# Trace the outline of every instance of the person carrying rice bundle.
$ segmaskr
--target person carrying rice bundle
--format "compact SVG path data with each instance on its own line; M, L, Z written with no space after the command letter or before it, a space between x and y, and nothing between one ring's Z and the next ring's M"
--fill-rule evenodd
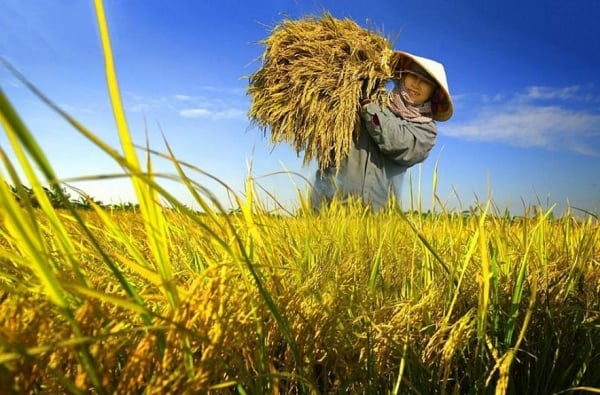
M252 98L248 118L270 136L270 141L275 144L287 142L304 158L304 165L316 159L318 169L311 190L310 204L318 211L337 197L344 203L356 197L376 211L386 207L391 197L399 197L399 188L402 176L408 168L425 160L436 141L437 131L435 121L444 121L452 117L453 107L443 66L438 62L394 49L388 40L377 33L363 28L350 19L339 20L327 13L320 18L308 17L297 20L285 20L274 28L270 36L261 42L266 46L260 69L250 76L247 93ZM396 85L391 92L387 92L386 84L390 80Z
M361 127L348 152L338 168L331 166L317 170L311 194L311 205L318 211L336 197L343 203L355 197L375 211L385 209L392 197L399 203L401 182L405 173L408 168L425 160L436 142L437 128L435 121L446 121L453 115L453 106L443 65L433 60L396 50L396 76L393 89L389 93L387 105L381 105L365 95L361 98L359 113L361 120Z

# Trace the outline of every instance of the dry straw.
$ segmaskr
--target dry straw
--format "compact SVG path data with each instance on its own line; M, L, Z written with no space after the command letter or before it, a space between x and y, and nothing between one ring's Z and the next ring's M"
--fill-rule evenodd
M249 117L267 135L269 131L272 144L290 143L298 155L304 153L304 164L316 158L321 169L332 165L338 168L349 149L352 139L359 129L360 121L357 111L361 95L366 91L373 100L383 103L387 100L384 82L390 78L395 64L391 42L379 33L363 28L350 19L337 19L327 13L320 17L307 17L297 20L286 19L274 28L269 36L261 42L266 48L263 54L261 67L250 78L248 93L251 98Z

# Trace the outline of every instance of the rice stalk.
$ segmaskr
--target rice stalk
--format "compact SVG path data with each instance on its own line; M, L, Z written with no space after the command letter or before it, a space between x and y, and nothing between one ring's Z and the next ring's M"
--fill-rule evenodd
M531 249L536 239L530 239L527 243L518 269L511 301L512 301L511 307L509 313L506 331L504 341L505 344L511 344L513 335L516 329L518 313L519 313L519 307L522 298L526 280L527 280L527 272L530 265L529 258ZM552 209L548 209L546 213L540 216L534 229L533 230L534 232L538 230L552 213Z
M495 392L496 395L503 395L507 393L510 377L510 369L521 344L524 339L527 332L527 329L530 323L536 302L537 281L535 277L531 283L531 295L528 307L526 311L518 337L514 345L510 348L507 351L498 361L496 367L498 368L499 378L496 385Z
M4 223L20 254L24 256L29 266L36 274L37 279L42 283L45 293L58 308L69 322L76 336L82 337L83 333L78 323L73 316L67 294L64 291L52 265L54 261L36 221L31 205L26 202L23 209L14 198L3 178L0 187L0 206L7 208L4 218ZM41 150L1 90L0 91L0 122L7 134L17 158L29 181L40 205L53 224L53 228L59 235L63 251L67 250L65 256L70 256L71 243L44 191L41 183L24 151L25 147L45 174L55 182L56 178L49 163ZM93 385L97 387L99 393L103 394L104 390L96 364L86 345L76 348L76 354L83 368ZM3 150L0 150L2 161L15 185L22 185L15 169ZM81 280L82 276L77 264L70 260L75 271Z
M2 104L1 108L4 118L9 120L11 127L5 128L9 134L14 130L13 148L25 162L21 163L26 169L31 167L22 153L21 145L26 147L35 163L43 172L47 182L51 185L58 186L59 182L45 156L28 129L21 120L1 91ZM25 86L47 105L61 116L79 132L120 164L131 172L135 171L134 167L114 149L108 145L76 120L61 109L7 62L0 58L4 66ZM93 234L82 218L79 212L66 202L66 206L70 213L75 219L86 238L91 242L97 252L102 257L102 261L110 270L126 293L141 306L145 305L135 288L125 276L101 246L97 236ZM35 197L42 201L45 215L52 219L56 216L55 211L47 201L47 197L39 190ZM34 185L42 185L30 169L28 173L30 182ZM53 219L54 226L58 229L57 233L62 234L60 220ZM150 317L145 314L141 316L146 324L150 325ZM63 201L67 200L61 188L56 188ZM66 259L71 259L75 254L68 251L64 252ZM159 349L165 348L160 335L158 335ZM13 175L13 182L17 185L23 184ZM26 205L26 210L31 210L30 205ZM77 272L77 264L75 260L74 267ZM31 218L36 217L32 213ZM150 183L152 180L145 179ZM138 174L142 179L143 175Z
M173 275L169 258L169 243L163 210L158 201L158 192L142 179L134 176L131 178L141 212L145 220L146 234L149 238L149 245L153 253L154 263L163 280L163 289L173 309L179 304L179 296L177 290L173 285ZM126 161L130 164L133 172L141 172L141 167L131 137L122 103L112 51L109 33L102 0L95 0L94 3L105 63L105 69L109 94L118 131ZM151 166L148 170L149 177L151 177Z
M69 207L65 214L32 209L24 190L18 191L25 205L19 205L6 184L0 191L0 382L17 393L53 392L158 393L430 393L492 392L503 393L554 393L567 390L598 390L600 373L596 346L599 342L600 230L596 221L552 218L551 209L531 219L493 216L490 201L470 213L426 212L368 214L360 205L344 207L335 204L318 217L303 212L287 217L268 215L257 194L254 176L246 180L245 200L233 193L239 211L195 213L158 184L159 177L180 181L206 209L214 195L190 178L183 169L195 168L177 160L167 143L167 158L173 163L179 177L154 173L150 156L156 154L146 145L147 165L145 171L99 139L41 95L36 94L132 176L174 208L164 213L170 266L179 302L175 308L162 287L164 276L149 262L155 262L147 214L109 213L93 203L86 214ZM45 168L34 138L26 133L15 133L15 146L32 157L24 166ZM10 182L21 184L15 168L2 151ZM53 214L71 243L60 248ZM70 313L71 319L50 296L53 285ZM71 274L78 267L84 278L73 283ZM48 265L34 272L35 258ZM73 266L64 255L70 251L78 266ZM44 181L59 182L48 170ZM196 267L188 262L190 256L203 262ZM162 335L163 350L156 349Z

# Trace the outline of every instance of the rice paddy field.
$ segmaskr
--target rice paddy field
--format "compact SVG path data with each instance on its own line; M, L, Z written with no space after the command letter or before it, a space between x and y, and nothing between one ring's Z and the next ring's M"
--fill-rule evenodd
M0 121L16 159L12 162L2 146L0 201L0 393L5 394L427 394L533 394L600 393L600 226L596 213L554 215L553 208L534 205L518 219L498 209L492 201L479 202L467 210L456 212L437 205L434 211L413 210L405 213L395 208L374 215L357 204L333 205L318 215L310 211L299 192L300 206L295 212L276 215L259 199L254 179L248 175L245 191L235 196L236 210L224 210L207 189L193 181L196 169L178 161L169 150L161 156L171 160L174 176L189 192L201 210L191 210L163 188L152 168L153 153L145 152L142 163L124 120L101 2L95 2L107 65L107 80L121 142L120 150L109 146L20 77L41 99L127 172L139 202L128 210L102 206L83 194L82 205L73 202L35 138L4 93L0 90Z

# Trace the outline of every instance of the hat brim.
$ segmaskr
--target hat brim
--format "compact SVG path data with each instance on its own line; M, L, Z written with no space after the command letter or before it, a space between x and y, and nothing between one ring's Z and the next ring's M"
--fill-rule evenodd
M436 61L401 51L394 51L391 61L392 63L392 69L400 71L411 62L414 62L427 72L431 79L437 83L438 88L432 99L432 118L437 121L445 121L451 118L453 114L453 102L449 90L445 70L442 64Z

